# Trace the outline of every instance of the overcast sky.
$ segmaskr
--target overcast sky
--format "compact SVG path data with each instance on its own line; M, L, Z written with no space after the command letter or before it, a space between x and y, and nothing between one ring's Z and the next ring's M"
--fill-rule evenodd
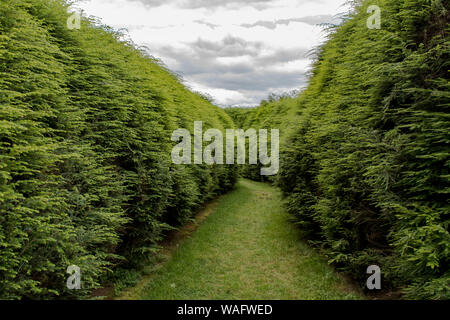
M325 37L319 23L335 23L339 21L336 16L346 11L345 0L140 0L84 0L75 6L83 9L86 15L92 15L100 18L102 22L117 29L126 28L132 40L137 44L147 46L151 55L161 59L169 68L182 76L188 86L194 90L209 93L221 106L232 105L248 106L257 104L272 92L279 93L303 87L306 82L306 73L310 65L307 53L322 42Z

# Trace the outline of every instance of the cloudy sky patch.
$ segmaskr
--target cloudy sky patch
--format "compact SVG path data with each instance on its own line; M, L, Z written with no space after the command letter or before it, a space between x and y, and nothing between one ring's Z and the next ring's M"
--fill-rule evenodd
M303 87L306 83L306 76L310 63L307 53L324 40L324 34L319 24L339 23L338 15L346 11L345 0L151 0L85 0L76 5L87 14L101 18L102 22L117 29L126 28L135 43L148 47L151 55L160 59L172 70L182 76L188 86L195 90L210 94L219 105L256 105L273 91L279 93Z

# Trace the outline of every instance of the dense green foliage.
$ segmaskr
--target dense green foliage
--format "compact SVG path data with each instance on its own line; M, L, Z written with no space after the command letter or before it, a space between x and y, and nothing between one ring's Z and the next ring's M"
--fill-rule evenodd
M297 102L287 96L276 96L271 94L267 100L263 100L258 108L247 108L231 107L224 109L233 120L236 127L246 129L252 128L256 130L261 129L265 129L269 130L268 141L268 151L271 152L271 140L270 129L280 129L280 145L285 145L287 137L292 133L296 125L297 117ZM243 177L257 181L274 182L274 176L262 176L260 172L262 166L260 162L256 165L247 164L240 166L240 173ZM248 139L246 140L246 150L249 150Z
M85 297L117 268L133 282L136 274L125 270L145 262L157 248L166 230L185 223L202 203L232 188L237 178L236 166L176 166L170 162L171 132L180 126L192 131L194 120L203 120L205 130L212 127L222 129L236 127L280 129L282 150L280 173L275 179L286 197L287 207L311 242L323 250L338 269L349 272L363 284L367 266L373 264L381 266L384 289L401 289L407 298L450 299L449 170L450 161L449 20L449 9L447 0L391 0L355 1L355 9L342 25L336 27L318 53L308 88L295 98L270 99L257 108L220 110L201 95L187 90L173 74L123 35L93 20L83 19L81 30L68 30L66 22L69 15L65 0L1 0L0 5L0 299ZM78 265L82 270L83 291L66 290L66 267ZM381 29L367 29L367 7L374 4L381 7ZM244 176L261 180L258 166L244 166Z
M366 277L366 269L370 264L380 265L382 272L384 289L399 288L409 298L450 299L450 280L449 187L450 143L449 38L449 9L447 0L381 0L377 1L355 1L355 10L343 24L335 28L318 54L308 88L296 98L271 102L256 109L241 111L231 110L230 114L247 127L280 126L282 141L281 170L277 181L287 198L287 206L311 241L322 249L339 269L349 272L363 284ZM377 4L381 9L381 29L367 29L367 6Z
M176 166L171 163L170 152L174 143L170 141L172 131L180 126L192 130L194 120L204 120L204 128L233 128L233 122L222 110L212 105L200 95L187 90L176 77L122 35L96 22L83 18L80 30L68 30L66 22L69 15L64 0L1 0L0 5L0 298L7 299L85 296L103 280L110 270L118 266L136 266L157 249L157 244L168 228L182 224L190 218L197 207L207 200L232 188L238 175L234 166ZM83 291L66 290L66 268L70 265L78 265L82 271Z

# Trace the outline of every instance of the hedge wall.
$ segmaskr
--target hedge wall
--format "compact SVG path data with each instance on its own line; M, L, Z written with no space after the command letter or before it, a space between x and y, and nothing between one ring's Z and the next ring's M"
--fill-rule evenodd
M449 191L450 140L449 41L449 1L433 0L381 0L377 1L354 1L354 9L342 24L332 29L328 40L320 49L313 69L308 88L295 98L269 102L254 110L229 112L237 119L241 119L245 127L279 125L282 138L281 168L278 183L286 197L287 207L312 243L323 250L338 269L349 272L361 283L365 283L367 267L372 264L381 266L384 289L399 290L406 298L450 299L450 276ZM378 5L381 10L381 29L368 29L368 5Z
M203 120L205 128L233 128L233 122L222 110L212 105L201 96L188 90L156 60L118 33L92 19L83 18L80 30L68 30L66 22L69 16L66 2L62 0L1 0L0 5L0 299L40 299L84 297L103 280L109 271L119 265L136 266L143 263L157 248L157 244L167 229L186 222L203 202L232 188L238 174L234 166L173 166L169 155L174 143L170 141L172 131L180 126L192 130L193 120ZM80 266L84 290L66 290L66 268L70 265Z

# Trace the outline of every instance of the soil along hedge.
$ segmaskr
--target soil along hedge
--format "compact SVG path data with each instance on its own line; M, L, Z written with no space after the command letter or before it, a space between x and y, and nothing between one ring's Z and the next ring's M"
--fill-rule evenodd
M0 299L32 298L82 297L98 286L108 271L119 264L136 265L146 260L169 225L176 226L190 218L197 207L207 200L232 188L236 179L235 166L176 166L171 163L170 152L174 143L170 141L172 131L180 126L192 130L194 120L203 121L205 130L211 127L221 129L234 127L233 122L226 114L199 95L188 91L176 78L155 60L121 35L94 21L83 19L79 30L67 29L67 7L64 1L38 0L1 0L0 5ZM70 264L80 266L84 290L66 290L66 269Z
M449 171L449 131L450 125L449 60L449 2L436 0L386 0L381 1L366 1L356 5L355 10L342 25L335 28L317 56L308 88L296 98L270 102L245 116L251 127L276 118L282 103L286 116L280 127L282 140L281 169L277 180L287 198L287 206L312 242L323 249L338 268L349 272L363 284L367 278L366 269L372 263L381 267L383 289L400 288L407 298L450 299ZM381 29L367 28L367 19L373 14L367 13L368 5L378 5L381 10ZM237 119L246 118L235 111L230 113ZM297 104L295 117L291 114L293 103ZM296 130L291 131L293 122Z

